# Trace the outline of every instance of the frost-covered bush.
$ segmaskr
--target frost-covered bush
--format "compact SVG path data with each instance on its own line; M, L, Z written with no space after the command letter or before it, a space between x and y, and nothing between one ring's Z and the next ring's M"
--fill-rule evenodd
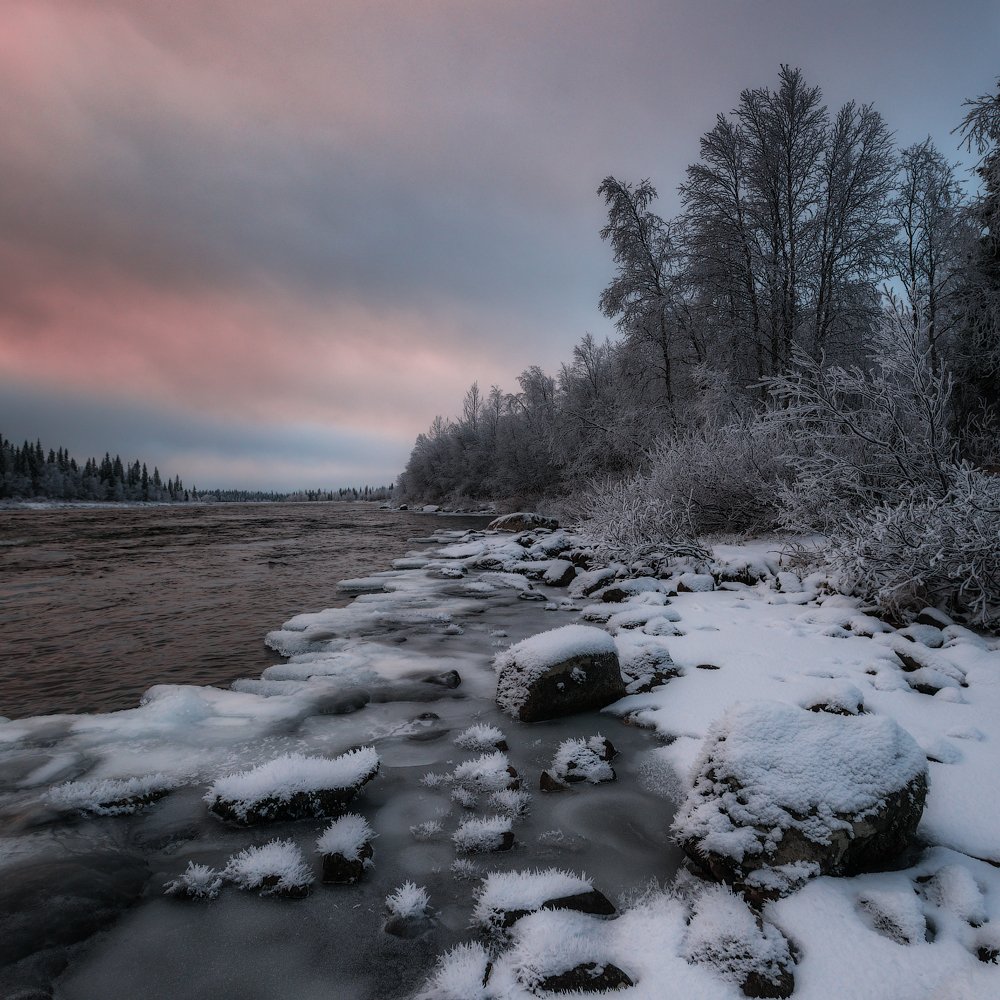
M407 881L387 896L385 901L388 912L393 916L405 920L423 917L427 912L429 905L429 896L425 888L418 886L411 881Z
M410 826L410 833L417 841L425 841L433 839L439 836L443 831L443 827L440 821L436 820L431 820Z
M294 896L305 896L314 881L314 875L307 865L301 851L293 841L275 839L263 845L248 848L230 858L223 872L224 877L241 888L251 890L260 889L262 895L275 894Z
M777 524L779 487L789 476L785 439L777 427L753 415L722 424L704 426L660 441L651 452L648 472L615 482L593 482L581 496L579 514L584 531L615 556L629 561L656 548L667 556L684 556L707 562L710 554L694 540L703 535L715 533L756 533L773 528Z
M462 823L452 836L453 843L458 850L468 853L483 853L509 849L513 844L512 821L511 816L493 816L489 817L471 819Z
M845 586L902 619L926 606L944 606L955 619L990 627L1000 625L1000 478L962 465L951 470L949 490L943 497L918 490L902 501L844 515L829 536L828 558L843 577Z
M164 893L181 898L198 899L214 899L218 896L223 883L222 873L208 866L189 862L186 871L175 880L164 884Z

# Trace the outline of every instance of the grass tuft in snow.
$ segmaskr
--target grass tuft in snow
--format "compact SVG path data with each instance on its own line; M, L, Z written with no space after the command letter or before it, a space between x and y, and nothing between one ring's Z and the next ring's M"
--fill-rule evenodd
M478 724L470 727L457 736L454 741L455 745L461 749L469 751L489 752L497 749L499 744L505 742L505 735L501 730L494 726L486 724Z
M505 789L492 793L489 800L491 806L514 819L522 818L528 813L531 799L531 795L526 791L518 789Z
M437 837L443 833L443 827L440 821L434 820L429 820L410 827L410 833L417 841L425 841L433 839Z

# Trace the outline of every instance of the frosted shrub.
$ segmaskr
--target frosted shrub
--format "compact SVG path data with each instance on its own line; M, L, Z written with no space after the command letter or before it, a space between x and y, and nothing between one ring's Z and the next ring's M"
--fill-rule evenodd
M223 881L222 874L208 866L189 862L186 871L177 879L165 884L164 889L165 894L182 898L197 899L215 899L219 894Z
M407 881L387 896L385 902L390 915L404 920L409 919L416 919L426 915L429 905L429 895L424 887L420 887L411 881Z
M500 744L505 742L505 734L495 726L484 724L477 724L470 727L457 736L454 741L455 745L464 750L486 752L497 750Z
M1000 478L966 467L956 467L952 474L950 491L942 498L916 489L906 500L843 516L830 536L828 556L834 567L841 573L845 586L902 619L928 605L946 607L954 618L991 628L1000 623Z
M443 831L443 827L440 821L436 820L429 820L410 827L410 833L416 840L423 841L431 840L440 835Z
M489 800L491 806L515 819L520 818L527 814L532 796L526 791L519 789L504 789L493 793Z
M782 430L765 420L749 417L718 426L703 427L659 442L652 451L648 473L613 482L592 482L580 499L578 512L583 530L615 557L627 562L654 549L668 557L681 556L707 563L711 554L694 540L701 535L716 533L753 533L772 529L777 521L779 485L791 474L783 455L786 445Z

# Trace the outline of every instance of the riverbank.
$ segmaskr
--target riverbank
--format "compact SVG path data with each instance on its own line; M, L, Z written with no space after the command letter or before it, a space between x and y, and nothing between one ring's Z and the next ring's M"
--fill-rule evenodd
M930 789L915 848L897 870L848 878L814 878L760 911L762 923L790 943L796 997L982 997L996 980L996 967L986 963L1000 922L1000 806L982 791L992 787L1000 703L995 642L953 625L902 637L813 578L800 579L781 565L777 546L766 544L720 550L713 575L678 565L654 581L642 567L612 567L602 582L640 580L606 602L583 570L564 588L543 582L555 559L582 566L589 558L583 540L545 530L519 535L436 531L386 572L355 578L341 591L355 600L342 607L293 617L267 641L287 658L225 690L178 685L154 686L139 708L107 715L50 717L0 724L6 892L19 891L19 928L66 928L56 997L221 995L407 997L426 986L428 997L529 997L531 988L579 965L614 966L634 984L620 996L659 997L666 983L685 997L728 998L742 995L731 963L703 959L752 948L754 919L683 872L681 853L669 835L674 807L687 795L703 738L735 702L840 706L858 694L865 713L895 720L912 734L929 761ZM376 832L374 866L356 886L316 886L304 901L265 899L228 885L211 901L180 901L161 894L193 862L220 871L237 852L279 838L291 839L315 868L314 842L325 823L299 820L243 830L220 824L201 798L210 783L292 752L332 758L360 744L376 748L382 768L354 805ZM497 711L492 657L531 635L579 620L611 634L625 672L638 681L659 669L670 680L595 712L526 726ZM618 918L544 911L525 917L486 943L469 927L484 874L540 868L585 873L621 914ZM537 782L566 740L599 735L615 743L617 781L543 794ZM72 782L77 793L108 794L89 782L156 776L170 793L147 809L116 816L82 816L51 788ZM523 810L466 780L479 754L460 736L473 724L502 730L510 763L530 796ZM516 846L502 854L467 854L454 838L466 819L505 815ZM386 933L385 897L408 880L429 892L429 915L411 922L412 937ZM72 933L99 930L81 915L104 900L115 924L72 953ZM25 983L59 975L58 965L37 956L7 970ZM928 659L924 673L913 678L893 646L903 641ZM698 950L690 925L720 947ZM70 903L53 899L70 884Z

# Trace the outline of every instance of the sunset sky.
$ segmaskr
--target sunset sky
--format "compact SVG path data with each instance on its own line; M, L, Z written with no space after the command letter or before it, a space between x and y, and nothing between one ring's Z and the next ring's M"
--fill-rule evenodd
M586 0L281 0L4 0L0 13L0 434L90 453L138 456L195 484L279 489L390 482L402 469L414 438L437 413L455 414L471 381L513 389L518 372L536 362L552 372L584 333L612 334L595 303L611 272L596 189L604 175L655 181L664 214L677 209L676 187L716 114L732 109L744 87L775 85L780 62L800 66L833 107L850 98L875 102L904 146L930 134L955 159L962 99L990 91L1000 70L1000 5L994 0L709 0L629 2Z

